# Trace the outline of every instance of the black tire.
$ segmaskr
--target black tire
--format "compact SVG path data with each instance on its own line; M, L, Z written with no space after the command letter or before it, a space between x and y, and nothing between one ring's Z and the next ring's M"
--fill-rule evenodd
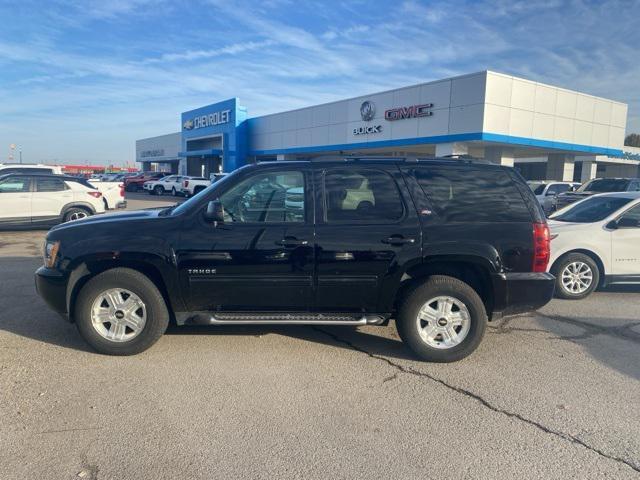
M92 215L92 212L87 209L79 207L70 207L65 213L63 217L63 223L80 219L81 218L85 218Z
M551 269L551 273L556 277L556 283L555 294L557 298L572 300L579 300L585 298L595 291L599 284L601 274L598 266L594 259L588 255L581 253L571 253L562 257L556 261ZM571 264L585 264L590 271L592 276L591 283L587 289L581 292L573 291L569 290L563 281L563 273Z
M81 336L94 349L99 353L111 355L131 355L139 353L151 347L164 333L169 323L169 313L165 301L158 289L150 279L140 272L126 268L115 268L104 272L89 280L82 288L77 298L74 318ZM146 322L141 332L130 340L119 342L109 340L100 335L92 325L91 316L92 304L101 293L112 288L122 288L134 293L142 300L146 309Z
M193 195L196 195L205 189L207 187L202 186L198 186L194 188Z
M153 190L156 195L161 196L164 194L164 189L162 186L158 185L156 186L155 186Z
M486 329L487 317L485 306L476 291L467 284L455 278L447 276L434 275L421 285L415 288L401 303L396 320L396 326L399 334L404 343L420 358L427 361L444 363L458 361L470 355L479 345ZM419 330L418 313L428 300L441 296L446 296L454 298L465 306L469 314L470 326L467 334L459 344L443 349L431 346L422 339Z

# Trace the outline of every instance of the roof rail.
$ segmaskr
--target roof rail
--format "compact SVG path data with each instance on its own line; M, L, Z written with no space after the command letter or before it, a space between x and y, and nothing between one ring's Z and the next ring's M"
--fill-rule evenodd
M477 158L467 155L438 157L399 156L356 156L334 155L326 155L324 156L313 157L309 159L312 162L338 162L342 161L346 162L351 161L384 161L407 162L427 162L431 161L459 163L472 163L489 164L493 163L484 159Z

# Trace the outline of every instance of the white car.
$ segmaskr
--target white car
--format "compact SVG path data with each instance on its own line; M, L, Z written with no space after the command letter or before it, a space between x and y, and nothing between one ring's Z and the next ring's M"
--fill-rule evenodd
M162 195L169 192L174 196L175 196L182 191L182 182L187 179L191 178L191 177L176 175L170 175L159 179L148 181L143 184L143 189L150 194L157 195Z
M557 196L564 193L577 189L581 183L573 182L549 181L528 181L527 183L535 195L537 199L543 208L545 214L549 214L556 210L556 206Z
M89 185L85 180L61 175L28 175L16 173L5 175L0 175L0 227L14 227L37 226L44 227L79 219L105 212L105 206L101 192Z
M551 255L549 271L556 276L556 296L567 299L580 299L586 297L600 285L616 283L640 283L640 192L622 192L595 195L570 205L551 216L549 223L551 231Z
M62 167L53 165L39 164L27 164L9 163L7 164L0 164L0 175L3 175L13 173L42 174L62 174Z

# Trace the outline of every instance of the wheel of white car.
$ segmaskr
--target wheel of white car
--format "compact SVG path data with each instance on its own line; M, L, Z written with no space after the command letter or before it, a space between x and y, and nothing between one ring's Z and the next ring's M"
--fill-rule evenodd
M175 187L172 187L172 196L177 196L177 193Z
M76 207L72 207L66 211L63 218L63 222L67 222L81 219L90 216L91 214L87 209Z
M600 278L600 272L597 263L588 255L581 253L571 253L559 259L553 266L551 272L556 276L556 294L559 298L575 300L582 299L588 296L597 288Z
M160 196L164 194L164 188L160 185L156 185L153 190L155 194Z

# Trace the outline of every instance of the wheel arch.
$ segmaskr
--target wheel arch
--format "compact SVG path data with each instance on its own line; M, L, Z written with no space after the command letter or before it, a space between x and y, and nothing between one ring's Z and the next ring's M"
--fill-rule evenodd
M600 277L598 286L602 286L605 279L606 272L603 260L601 258L598 254L591 250L583 248L577 248L565 252L558 256L554 261L549 270L552 274L558 264L565 258L569 255L578 253L583 254L591 258L596 264L598 268Z
M455 278L464 282L474 289L483 301L487 313L490 318L493 309L495 296L491 274L496 270L490 260L483 257L472 255L436 255L423 258L423 262L408 269L402 279L396 295L395 306L396 311L403 300L418 286L422 284L430 277L434 275L443 275Z
M86 202L77 201L73 201L66 204L62 207L61 212L61 218L72 208L80 208L88 211L91 215L95 215L96 211L94 207L90 203Z
M165 302L170 315L171 321L175 323L173 304L166 282L159 268L155 266L152 262L140 259L122 258L112 258L90 257L79 261L70 273L67 289L66 300L67 310L69 313L69 319L72 323L75 322L74 315L74 309L78 295L82 288L90 279L103 272L116 268L128 268L136 271L144 275L151 280L160 292Z

